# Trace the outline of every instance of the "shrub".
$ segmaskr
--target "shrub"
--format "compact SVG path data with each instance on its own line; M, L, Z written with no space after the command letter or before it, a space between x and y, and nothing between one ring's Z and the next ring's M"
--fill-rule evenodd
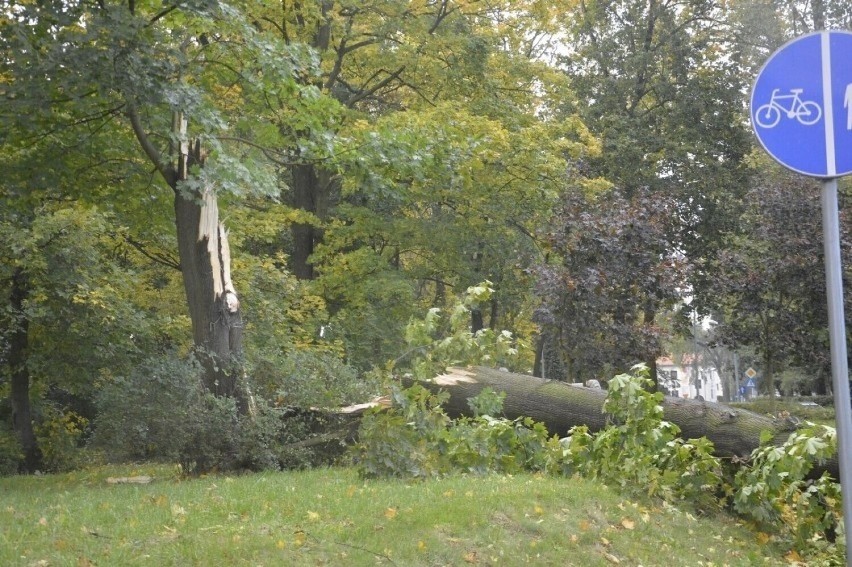
M42 463L45 470L52 472L61 472L71 470L79 466L82 458L81 451L81 442L88 426L88 420L75 412L68 410L62 410L48 403L42 410L42 417L35 429L38 445L42 453Z
M20 444L14 432L5 428L0 428L0 476L12 475L17 473L24 457Z
M175 356L147 360L129 376L116 378L102 389L97 399L98 415L95 426L94 443L112 460L126 460L145 459L180 463L186 472L202 472L215 468L230 468L236 460L237 411L233 399L215 397L204 388L200 381L201 367L193 358L183 360Z
M365 401L377 391L377 385L368 379L360 378L356 371L341 361L333 354L311 351L297 351L285 355L267 353L251 363L249 371L258 394L278 406L319 407L332 407Z

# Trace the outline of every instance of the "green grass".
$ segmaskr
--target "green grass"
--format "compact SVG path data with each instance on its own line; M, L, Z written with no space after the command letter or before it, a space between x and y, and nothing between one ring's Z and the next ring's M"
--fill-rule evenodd
M634 566L784 565L780 550L760 543L766 539L727 517L697 517L686 510L653 503L633 501L595 483L577 479L555 479L529 475L450 478L426 482L363 481L351 468L183 479L171 468L147 466L134 469L111 467L60 475L0 478L0 565L401 565L502 565L607 566L615 564ZM107 484L107 476L153 475L154 480L148 485Z

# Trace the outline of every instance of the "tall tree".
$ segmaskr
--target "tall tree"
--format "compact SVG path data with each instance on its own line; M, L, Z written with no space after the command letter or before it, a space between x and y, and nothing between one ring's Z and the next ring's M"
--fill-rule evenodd
M230 273L231 260L227 232L219 220L219 193L274 192L276 188L267 156L241 140L240 131L250 130L251 115L233 124L226 113L255 92L286 92L296 109L302 92L293 75L311 72L309 53L260 34L239 9L215 1L164 7L132 0L127 3L83 3L49 2L19 6L2 34L5 54L3 74L8 101L4 123L27 132L33 139L49 139L52 134L67 129L97 130L117 120L123 127L114 132L137 139L137 153L147 156L163 183L172 191L178 249L196 352L204 368L204 382L211 391L224 396L237 396L242 340L241 308Z
M661 355L667 332L657 321L657 314L677 302L687 279L689 265L683 257L673 253L674 244L667 239L677 214L676 202L645 191L637 191L629 199L615 192L589 198L581 195L566 194L554 220L554 227L549 235L550 262L538 267L537 291L542 304L537 313L538 320L562 356L565 375L559 378L574 382L595 378L605 379L607 374L626 370L639 360L654 360Z
M819 189L816 182L767 165L748 193L739 231L726 235L727 245L712 262L713 284L709 290L722 321L716 330L717 340L732 347L752 346L762 359L762 389L772 396L780 373L790 365L808 369L815 379L808 386L818 393L827 393L830 371L826 330L828 325L826 306ZM845 239L841 250L847 267L852 260L852 251ZM852 295L846 293L847 313ZM848 230L848 221L843 214L842 225Z
M702 264L721 244L717 235L734 224L746 171L742 164L751 146L741 115L742 99L747 79L730 70L731 29L726 23L726 5L710 0L688 0L680 3L663 0L631 0L624 2L593 0L577 4L568 14L572 19L568 41L571 51L563 60L578 102L574 106L592 132L601 138L602 153L587 164L593 174L607 178L627 197L649 190L651 198L672 201L675 211L665 237L671 255L684 255L696 268L690 273L690 286L696 294L712 276ZM649 310L642 315L652 320L654 314ZM654 305L652 294L645 306ZM654 359L646 359L653 368Z

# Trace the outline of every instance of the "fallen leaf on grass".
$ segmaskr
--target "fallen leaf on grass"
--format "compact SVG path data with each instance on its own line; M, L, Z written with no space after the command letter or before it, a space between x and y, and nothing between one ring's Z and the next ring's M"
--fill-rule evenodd
M385 510L384 515L387 519L392 519L396 517L397 513L397 509L395 508L390 507Z
M474 551L466 553L463 557L464 561L468 563L474 564L478 563L477 555L478 554Z
M307 511L307 516L309 521L315 521L319 520L320 516L320 514L312 511Z
M804 560L798 553L796 550L791 550L783 557L786 561L792 564L804 564Z
M623 518L621 521L621 526L628 530L633 530L635 527L635 522L627 518Z
M770 537L767 533L761 532L759 532L756 536L757 541L762 545L764 545L768 543L770 539Z
M603 551L601 553L604 558L611 563L616 565L620 564L620 560L615 556L607 552Z

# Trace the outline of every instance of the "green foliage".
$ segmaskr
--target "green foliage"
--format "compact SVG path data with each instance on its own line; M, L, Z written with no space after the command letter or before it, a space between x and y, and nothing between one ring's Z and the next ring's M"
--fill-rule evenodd
M279 405L303 407L337 407L363 401L376 393L378 386L366 377L361 378L356 371L333 354L306 350L299 350L284 354L261 353L262 357L251 362L250 369L253 383L261 396Z
M720 462L712 455L713 444L705 438L685 441L678 436L680 431L677 426L663 419L662 393L649 393L650 380L647 367L641 365L634 368L633 374L621 374L610 380L604 408L613 424L594 435L584 427L574 428L565 442L564 457L570 464L569 470L574 469L582 475L600 479L627 491L642 492L668 500L689 499L703 505L717 505L716 492L722 484L722 471Z
M835 428L810 423L806 427L791 434L786 442L780 446L765 444L753 452L751 465L743 468L737 473L734 483L733 505L738 512L752 519L762 526L774 526L798 548L820 546L827 535L842 531L842 516L840 486L825 473L817 479L806 478L814 465L835 456L837 452L837 440ZM837 533L838 541L843 539L842 533Z
M239 413L234 399L217 397L204 388L200 381L200 367L194 359L183 359L175 355L148 360L129 376L115 378L102 388L97 398L98 408L93 444L111 461L146 460L179 463L186 473L198 474L213 470L298 468L315 462L320 457L301 443L314 434L315 418L311 412L295 409L292 405L335 404L345 392L329 378L339 376L351 384L340 362L306 354L300 357L289 359L292 373L297 374L299 360L305 363L291 390L280 394L280 399L271 403L262 395L252 396L251 410L246 416Z
M472 418L450 419L439 406L447 396L433 394L418 384L406 390L394 390L394 408L388 411L377 411L369 414L362 420L356 457L362 475L369 477L404 477L425 478L445 475L460 471L477 474L485 474L493 472L514 473L526 470L541 470L544 465L544 448L547 438L547 432L543 425L526 418L512 420L500 419L484 414ZM491 390L469 401L473 407L488 409L493 413L502 412L502 398Z
M15 474L18 472L20 464L23 460L24 456L17 438L13 431L4 427L0 427L0 476L5 476Z
M197 362L173 357L148 360L127 377L117 377L104 387L97 399L99 412L95 427L95 446L104 450L107 458L121 461L145 459L180 463L185 471L200 473L216 468L231 468L236 460L237 430L237 410L232 398L217 398L207 391L200 382L201 369Z
M499 415L502 410L504 401L506 396L505 392L495 392L491 387L486 387L475 397L468 400L468 404L470 408L474 413L474 417L478 417L486 415L494 416Z
M59 409L49 404L43 408L41 419L35 429L39 447L43 458L42 463L46 471L57 472L72 470L81 465L83 456L81 448L81 443L88 426L88 420L74 411Z
M486 328L472 333L470 326L470 311L486 302L494 292L490 282L486 281L478 285L469 287L462 298L450 309L448 318L442 317L440 308L430 308L423 319L411 319L405 331L405 338L411 358L407 366L415 377L422 379L431 378L453 365L481 365L518 369L524 365L525 346L506 329L499 332Z

